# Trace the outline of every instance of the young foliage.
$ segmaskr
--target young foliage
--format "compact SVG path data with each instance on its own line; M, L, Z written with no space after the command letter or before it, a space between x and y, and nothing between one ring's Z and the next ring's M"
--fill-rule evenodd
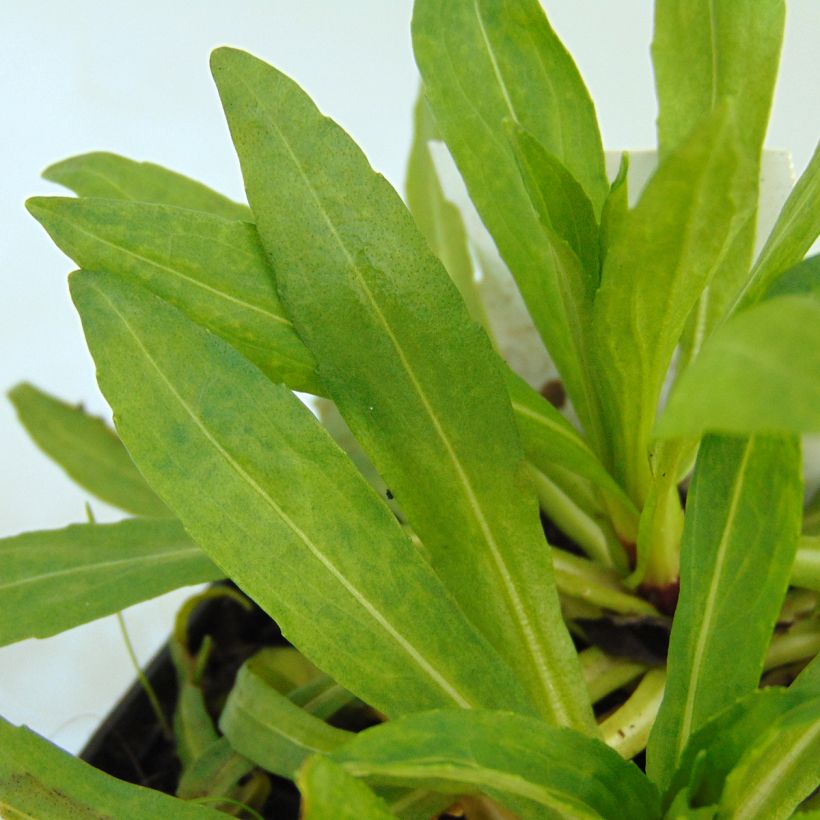
M350 137L320 113L296 84L249 54L222 48L212 56L212 66L242 167L249 199L284 302L302 339L317 359L323 383L430 553L435 569L466 614L518 674L542 714L560 724L592 729L590 708L579 695L580 670L561 617L549 559L536 514L536 503L521 474L522 457L499 363L484 332L474 324L448 275L430 252L396 193L374 172Z
M508 668L470 626L387 509L307 410L290 391L274 384L224 342L190 322L180 312L141 287L111 275L81 272L71 276L72 291L98 371L101 388L114 409L119 434L155 489L217 565L276 620L292 642L347 688L389 715L433 705L488 706L503 703L527 711L531 708ZM298 614L312 612L310 621Z

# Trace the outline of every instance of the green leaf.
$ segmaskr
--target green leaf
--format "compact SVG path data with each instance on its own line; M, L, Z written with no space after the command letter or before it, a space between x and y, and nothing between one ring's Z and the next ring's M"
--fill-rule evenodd
M211 213L231 220L251 220L251 213L247 206L235 202L194 180L150 162L139 162L107 152L93 152L69 158L52 165L43 172L43 178L68 188L81 197L97 197L159 203Z
M221 578L223 574L187 535L181 525L173 520L132 519L113 524L73 525L61 530L28 533L0 540L0 559L3 569L0 593L0 646L31 637L47 637L180 587Z
M594 348L590 352L608 434L605 464L637 504L643 503L649 485L648 442L665 376L691 309L721 259L727 239L733 229L734 208L732 194L736 168L735 132L730 109L722 108L663 161L608 249L594 308Z
M155 790L123 782L73 757L24 727L14 727L0 717L0 813L9 820L16 818L44 818L80 820L98 820L102 817L118 817L136 820L155 820L158 816L182 820L221 817L215 811L174 798Z
M97 370L100 385L114 411L119 434L152 485L197 541L231 579L275 619L294 646L353 693L388 715L444 703L463 707L503 703L516 710L531 708L508 668L469 625L390 512L306 408L287 388L274 385L232 348L141 287L111 275L81 271L69 279Z
M469 253L465 228L458 208L445 198L428 145L430 141L440 138L422 92L417 101L414 114L414 137L408 162L406 184L407 203L417 226L456 284L474 320L486 327L487 321L475 281L473 266Z
M280 295L300 335L317 360L323 384L395 496L404 514L430 553L435 570L464 611L515 671L544 715L555 721L594 730L590 705L586 701L575 651L563 623L534 495L522 476L523 459L500 363L483 330L472 321L454 285L417 230L401 200L384 179L373 172L360 150L337 125L322 115L301 89L278 71L244 52L221 48L212 55L212 68L239 157L260 235L276 271Z
M743 306L756 302L776 280L778 275L800 262L811 247L820 232L820 143L818 143L812 158L788 198L769 237L756 262L748 285L740 301Z
M791 585L820 592L820 535L815 536L803 535L800 539L791 577Z
M803 691L809 694L820 695L820 655L817 655L801 672L790 687L790 691Z
M735 144L739 162L734 196L735 209L742 219L692 317L682 343L684 361L695 355L700 345L723 316L748 278L754 248L761 154L772 101L784 28L785 0L698 0L655 0L655 28L652 52L659 106L658 135L662 157L681 145L696 126L729 99L735 109L737 128Z
M183 311L192 319L228 341L275 381L306 392L322 392L315 372L315 362L297 336L276 293L276 283L253 225L191 210L147 203L110 200L41 197L27 200L28 211L46 228L55 243L81 267L120 274L139 282Z
M719 431L728 433L791 432L795 433L820 431L820 320L820 301L812 296L785 296L757 304L733 316L708 339L698 357L683 374L672 392L655 430L657 437L697 437L705 431Z
M147 485L113 430L101 419L90 416L80 407L70 405L27 383L20 383L9 392L9 397L21 422L37 446L64 469L75 482L102 500L134 514L161 518L170 514L167 508Z
M780 718L756 739L727 778L721 801L722 811L735 820L786 820L804 799L810 796L820 784L820 696L791 710Z
M609 192L602 208L599 235L599 254L602 266L609 248L613 243L615 237L621 229L628 216L629 208L629 197L628 176L630 161L628 152L622 152L620 160L619 169L615 178L611 184Z
M647 770L654 781L667 785L690 735L721 709L757 686L773 629L787 589L798 540L802 502L799 443L788 438L754 437L748 439L708 436L701 445L688 499L681 553L681 590L670 640L666 694L648 745Z
M773 280L762 296L762 300L791 295L812 295L820 300L820 254L807 258L781 273Z
M537 0L517 0L501 4L488 0L416 1L412 25L414 50L431 110L466 184L469 194L517 283L534 322L564 380L582 421L589 427L594 425L594 408L590 406L583 382L584 371L570 329L551 247L528 195L505 126L507 120L524 128L578 180L598 213L610 187L605 174L602 148L594 108L576 66L550 26Z
M238 782L253 770L253 763L236 752L225 737L220 737L203 751L182 773L177 790L177 796L186 799L217 796L229 796Z
M327 758L317 756L312 758L300 769L296 781L302 796L302 806L300 816L306 820L387 820L395 816L381 799L362 782L351 776L340 766Z
M292 779L303 762L313 754L330 752L346 742L353 734L333 727L296 705L267 682L263 676L257 673L252 659L241 667L220 718L220 728L234 749L258 765L275 774Z
M438 710L410 715L363 731L331 756L352 774L376 785L422 786L436 791L474 794L481 791L524 817L616 817L647 818L658 817L658 793L635 765L628 763L601 742L566 728L550 727L538 720L499 712Z
M812 700L812 694L774 687L754 691L724 709L689 739L671 783L664 797L664 804L668 805L684 790L689 792L689 801L694 805L713 805L719 802L728 776L749 749L754 748L763 736L784 716Z

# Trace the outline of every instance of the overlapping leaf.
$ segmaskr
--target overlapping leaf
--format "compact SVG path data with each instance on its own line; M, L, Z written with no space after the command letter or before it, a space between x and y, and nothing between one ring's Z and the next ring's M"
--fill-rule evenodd
M68 188L80 196L129 200L158 203L201 211L234 220L248 220L252 217L247 206L233 201L195 180L150 162L139 162L107 152L91 152L66 159L52 165L43 172L43 178Z
M333 761L324 757L314 757L305 764L300 771L296 780L302 795L301 817L305 820L387 820L396 816L389 811L387 804L382 800L361 781L348 774L343 768Z
M0 562L4 568L0 580L0 646L29 637L47 637L180 587L221 578L223 574L190 538L180 524L174 520L133 519L114 524L96 525L74 525L62 530L32 532L0 540Z
M510 664L544 714L556 722L593 730L590 705L585 702L576 655L561 617L547 550L538 518L536 500L520 474L523 460L500 364L484 332L471 319L454 285L427 245L395 191L372 170L360 150L336 124L324 117L298 86L276 70L244 52L221 48L212 56L212 66L245 177L246 187L260 234L274 268L280 294L298 332L319 363L321 380L432 556L435 569L467 615Z
M724 707L757 687L773 628L787 589L799 533L802 499L799 445L790 439L759 436L745 439L710 436L702 442L689 496L681 552L681 592L671 636L665 697L650 739L647 762L649 774L665 786L680 759L689 736Z
M443 703L465 707L498 703L527 711L529 704L506 665L467 622L386 507L300 401L286 388L274 385L237 352L143 288L113 275L83 272L71 276L72 294L81 316L102 389L113 409L119 434L150 483L215 562L278 623L294 645L355 694L390 715Z
M277 296L274 279L253 225L191 210L156 204L98 199L49 198L31 198L26 206L48 231L54 241L82 268L118 273L140 282L216 334L223 337L274 380L307 392L320 392L312 357L298 338Z

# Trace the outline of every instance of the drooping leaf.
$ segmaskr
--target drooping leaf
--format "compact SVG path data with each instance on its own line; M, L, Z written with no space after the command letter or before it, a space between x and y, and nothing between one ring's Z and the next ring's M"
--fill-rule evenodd
M170 512L146 483L114 432L103 420L89 415L80 407L70 405L27 383L20 383L9 392L9 397L23 426L40 449L63 468L76 483L102 500L134 514L156 517L169 516Z
M741 220L691 318L682 341L682 362L691 359L722 317L747 279L754 246L761 153L774 91L784 27L785 0L726 0L718 3L707 0L656 0L652 53L659 105L658 136L662 156L678 147L701 121L727 100L731 100L737 117L736 148L738 164L733 204Z
M9 820L27 818L70 818L74 820L97 820L101 817L119 817L137 820L155 820L159 817L172 817L181 820L218 820L220 814L208 808L171 797L161 792L121 781L68 754L24 727L14 727L0 717L0 813Z
M307 761L299 771L296 780L302 796L301 817L305 820L388 820L395 817L384 801L380 798L363 782L349 775L343 768L333 761L325 757L316 756Z
M4 568L0 580L0 646L30 637L47 637L180 587L221 578L223 574L188 536L180 524L172 519L132 519L113 524L73 525L61 530L28 533L0 540L0 562Z
M468 248L466 233L460 212L456 206L445 198L429 148L429 141L440 139L424 95L420 93L414 112L414 137L408 162L406 184L407 203L417 226L457 286L473 319L486 327L487 322L476 284L473 267Z
M516 710L531 708L506 665L466 621L389 511L299 400L286 388L274 385L236 351L143 288L113 275L83 272L71 275L71 288L97 368L100 385L114 411L118 432L153 487L225 573L275 619L293 644L345 687L389 716L438 702L468 706L503 703Z
M500 363L484 332L472 321L454 285L417 230L406 208L384 179L374 173L359 149L337 125L322 115L303 91L278 71L244 52L221 48L212 55L212 68L239 157L260 235L275 269L280 295L300 335L318 361L322 382L391 490L411 525L432 555L434 568L466 614L511 666L544 715L557 722L594 729L575 653L562 620L534 494L522 476L523 461Z
M680 594L670 641L666 694L650 739L647 760L648 773L657 782L666 786L680 759L688 738L721 709L757 687L772 631L787 589L799 533L802 498L799 445L789 438L756 436L748 439L709 436L702 442L688 500L681 552Z
M253 225L182 208L147 203L110 200L40 197L28 200L27 207L49 233L55 243L81 267L120 274L139 282L183 311L188 317L225 339L274 380L304 392L321 392L315 370L314 360L299 339L278 298L274 278Z
M233 748L267 770L283 777L293 778L297 770L307 758L316 753L327 753L343 745L353 734L333 727L301 708L279 692L257 673L252 660L242 665L220 718L220 729L229 740Z
M601 742L566 728L549 727L540 721L506 713L444 710L414 714L365 730L331 755L346 771L375 785L421 786L442 792L475 794L481 791L524 817L617 817L646 818L657 817L659 797L654 787L634 765L625 761Z
M689 314L723 254L725 244L733 229L734 204L731 198L737 164L731 109L722 108L662 162L634 209L630 211L608 251L594 307L594 345L589 351L600 395L600 404L607 428L605 464L637 503L642 503L649 483L648 442L665 376Z
M589 405L583 380L584 373L567 316L551 247L528 196L506 130L506 120L522 126L579 181L598 214L609 187L604 168L603 153L594 108L576 66L550 26L537 0L518 0L502 4L484 0L456 0L447 3L427 0L415 3L412 26L414 51L432 112L466 184L469 194L515 279L534 322L566 384L580 418L588 427L595 424L594 408Z
M688 801L695 805L715 805L719 802L729 774L738 764L748 750L754 748L760 740L782 717L816 699L817 695L773 686L762 690L754 691L724 709L690 738L681 757L680 763L664 796L664 804L669 805L682 790L688 790Z
M721 806L725 815L742 820L785 820L793 815L795 809L820 786L820 696L791 710L771 724L746 752L727 778L721 799Z
M655 434L660 437L699 436L705 431L719 431L728 433L783 432L820 432L820 311L820 300L813 296L784 296L760 303L738 313L717 330L704 345L700 354L681 377L674 389L656 427Z
M158 165L148 162L139 162L107 152L92 152L66 159L52 165L43 172L43 178L68 188L81 197L95 197L159 203L201 211L234 220L251 220L251 213L247 206L237 203L196 181Z
M770 297L778 292L777 277L800 262L811 247L820 232L820 143L808 165L798 181L784 206L772 231L755 264L749 283L740 301L741 306L751 305L766 294ZM817 270L815 261L813 270Z

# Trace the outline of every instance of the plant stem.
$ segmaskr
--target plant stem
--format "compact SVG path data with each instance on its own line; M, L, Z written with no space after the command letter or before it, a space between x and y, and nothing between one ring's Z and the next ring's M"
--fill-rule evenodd
M631 682L647 669L646 665L629 659L608 655L597 647L591 647L579 652L580 663L591 701L595 703L604 697Z
M582 600L620 614L658 616L658 610L647 601L631 594L624 588L617 573L612 570L600 566L587 559L576 556L558 548L552 548L552 556L556 582L559 591L565 595Z
M618 709L599 725L605 742L628 760L645 748L653 724L663 697L667 671L660 669L653 669L646 674L630 698Z
M138 679L146 695L162 729L164 734L168 737L172 737L173 733L163 712L158 698L155 691L140 665L128 633L123 616L121 612L117 612L116 615L123 639L129 656Z
M775 636L770 645L764 663L764 672L797 661L811 658L820 653L820 631L812 632L792 632Z
M596 519L585 510L556 483L542 472L528 464L528 469L534 483L542 510L554 523L560 529L591 557L604 566L625 571L628 566L625 551L610 525L606 522Z

